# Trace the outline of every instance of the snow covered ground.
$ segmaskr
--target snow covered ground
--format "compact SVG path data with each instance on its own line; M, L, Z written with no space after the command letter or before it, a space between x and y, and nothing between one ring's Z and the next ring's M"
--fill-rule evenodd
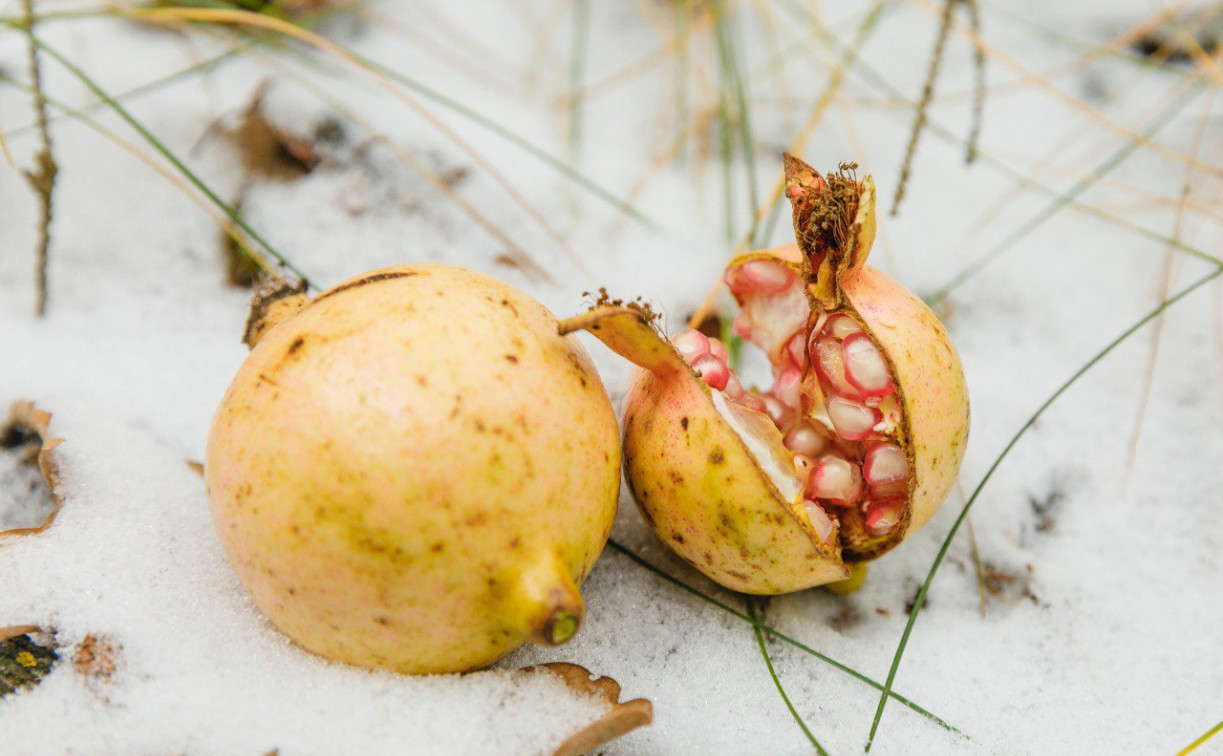
M779 696L749 623L608 548L583 588L588 614L580 634L561 648L524 647L487 672L418 679L346 668L295 648L249 604L214 535L201 480L185 463L201 459L211 414L247 350L240 342L250 292L226 283L219 227L197 201L109 138L68 117L51 126L58 166L47 317L33 318L37 201L17 169L0 165L0 405L24 398L53 413L65 504L51 529L33 536L0 536L0 624L52 627L64 652L96 633L121 646L114 675L100 681L61 663L39 686L0 700L0 754L130 754L547 753L606 708L549 678L508 671L547 661L574 661L653 702L655 722L601 749L606 754L805 753L813 748ZM451 99L454 106L302 46L252 45L212 66L121 102L226 202L240 197L247 222L322 288L377 266L430 259L484 269L528 291L560 315L578 312L588 288L649 299L675 328L699 305L769 190L865 17L867 4L826 3L817 16L836 42L814 32L803 3L722 3L750 115L751 162L734 146L729 192L715 111L720 73L707 12L683 20L685 3L550 0L492 3L376 2L327 20L323 35ZM989 82L979 160L963 164L974 78L967 32L954 29L900 215L887 215L936 32L939 9L925 0L886 3L800 156L821 169L854 159L880 186L880 234L872 261L926 297L989 255L939 306L965 363L974 421L959 491L926 528L873 566L865 589L843 598L818 589L763 602L762 622L878 682L885 680L915 594L968 497L1025 422L1082 366L1172 294L1219 270L1222 236L1223 119L1212 111L1223 75L1216 64L1160 66L1095 49L1158 12L1149 2L981 2ZM991 476L933 583L895 680L895 690L957 728L956 734L892 700L870 752L880 754L1178 753L1223 718L1223 494L1223 293L1216 278L1177 302L1159 322L1137 330L1044 411ZM107 17L45 21L37 33L113 95L222 54L242 39L210 28L171 32ZM770 637L766 649L797 712L828 754L861 753L880 693L799 648ZM268 118L302 136L323 134L318 167L290 180L249 176L229 135L263 81ZM673 557L643 524L625 490L612 539L641 559L741 613L747 605ZM38 142L27 92L0 87L0 124L17 168L30 167ZM81 80L44 55L47 94L76 107L96 100ZM506 129L635 208L635 219L510 139ZM593 340L585 341L617 403L631 368ZM25 82L25 36L0 31L0 73ZM116 114L101 106L84 114L166 165ZM510 243L527 252L546 277L506 262ZM786 207L766 244L792 240ZM422 176L440 177L480 221ZM687 58L674 33L689 24ZM1223 737L1194 752L1223 753ZM571 76L586 84L573 106Z

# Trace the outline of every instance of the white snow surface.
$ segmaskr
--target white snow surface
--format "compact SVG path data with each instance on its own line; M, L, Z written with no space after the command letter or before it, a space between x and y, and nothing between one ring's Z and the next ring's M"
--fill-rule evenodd
M600 749L603 754L811 753L771 679L749 622L671 584L609 547L583 588L588 616L578 636L560 648L525 647L485 672L421 678L355 670L294 647L248 601L213 533L202 481L185 463L201 459L212 413L246 351L240 341L250 293L224 283L219 229L198 204L107 138L68 118L51 125L58 165L47 316L33 318L37 203L18 170L0 165L0 405L24 398L53 413L65 503L51 529L33 536L0 536L0 624L55 628L62 661L37 687L0 699L0 754L423 754L545 754L606 709L548 677L511 671L546 661L574 661L653 702L655 722ZM678 100L671 3L589 3L579 147L571 152L567 118L574 2L377 2L324 24L326 36L417 80L542 148L658 223L647 229L494 132L428 99L416 100L464 141L461 145L367 75L338 60L266 45L122 102L225 200L248 181L224 132L264 79L270 117L305 134L332 117L345 135L311 174L290 182L253 181L242 205L247 221L322 288L385 264L441 260L485 270L526 290L560 315L580 311L586 289L651 300L675 328L699 305L746 227L752 199L743 161L735 161L729 211L711 116L718 71L707 26L693 25L687 96L692 139L672 158ZM937 291L970 262L1024 231L940 308L965 363L974 422L960 487L929 525L872 566L866 587L844 598L817 589L761 602L762 622L878 682L885 680L914 596L969 495L1023 424L1081 366L1159 303L1165 269L1176 292L1217 267L1160 242L1167 235L1217 258L1223 249L1219 205L1223 120L1207 113L1220 83L1208 84L1152 138L1076 200L1111 214L1106 220L1067 206L1037 222L1057 196L1091 174L1194 82L1189 66L1152 68L1109 56L1075 67L1086 46L1102 44L1155 12L1147 2L982 2L990 85L979 161L963 164L972 79L969 43L953 31L930 118L937 130L924 134L900 215L887 215L935 32L937 9L917 0L889 4L802 157L822 169L855 159L880 187L879 235L872 261L924 296ZM1223 291L1215 280L1167 310L1156 355L1149 325L1096 364L1025 433L976 498L970 523L984 565L1009 575L982 604L966 527L952 541L901 662L894 689L955 726L957 735L893 700L886 709L871 754L1178 753L1223 718L1223 362ZM757 200L763 199L831 74L837 55L782 3L727 4L751 113ZM221 53L234 39L205 29L173 34L103 17L45 22L38 34L116 94ZM829 754L862 753L879 691L794 646L769 638L766 648L796 710ZM746 599L715 586L667 551L642 522L625 489L612 538L662 571L742 613ZM506 247L398 158L397 150L439 170L467 169L453 190L549 272L547 281L498 262ZM28 94L0 87L0 122L17 168L30 168L37 145ZM113 679L103 683L74 673L69 651L89 633L112 636L122 647ZM81 82L48 57L43 61L49 95L78 107L94 100ZM623 393L631 366L583 336L615 403ZM820 12L842 45L852 39L866 7L829 3ZM0 72L25 81L25 37L0 31ZM506 193L481 162L494 166L554 227L572 257ZM87 115L154 155L114 114L98 107ZM792 240L786 207L767 243ZM1187 183L1190 202L1178 223L1177 202ZM1194 752L1223 753L1223 736ZM1197 154L1192 174L1176 156Z

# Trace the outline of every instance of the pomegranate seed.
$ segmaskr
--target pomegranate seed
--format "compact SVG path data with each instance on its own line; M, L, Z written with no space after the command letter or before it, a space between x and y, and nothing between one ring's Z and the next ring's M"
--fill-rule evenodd
M822 541L827 544L831 542L833 534L835 530L835 523L821 507L815 501L805 500L803 504L814 530Z
M901 480L888 483L870 486L870 493L873 498L878 499L882 499L892 497L907 497L908 491L908 482L906 478Z
M786 349L786 353L792 363L801 369L805 366L807 357L805 346L805 335L800 331L795 334L787 343Z
M830 337L820 337L813 345L812 356L818 368L820 375L830 384L834 394L853 399L863 398L857 388L847 380L845 375L841 344Z
M743 406L754 411L765 413L767 412L766 402L757 394L746 391L736 400Z
M792 422L796 409L782 402L770 393L762 395L761 399L765 407L765 411L778 428L785 428Z
M745 392L744 388L736 372L730 369L729 375L724 392L728 397L734 400L740 400L743 396Z
M710 353L710 340L702 333L693 329L685 329L671 337L671 342L680 353L684 360L691 365L699 358Z
M866 509L865 526L868 533L875 536L887 535L895 529L901 518L905 503L904 499L897 497L874 500L868 504Z
M877 487L907 480L908 468L907 460L903 451L898 445L891 443L880 443L871 446L866 453L863 468L864 475L873 490Z
M846 380L865 395L879 397L893 392L893 384L883 357L875 345L863 331L846 337L842 344L843 362Z
M796 281L797 277L791 270L781 263L770 260L753 260L726 272L724 279L732 293L739 294L759 293L768 294L780 293L788 288Z
M793 458L795 468L799 478L803 480L809 479L810 475L813 470L816 463L812 457L801 453L796 453Z
M730 371L724 362L711 355L703 355L692 364L692 368L700 374L702 378L710 387L720 391L726 388L730 375Z
M799 408L801 393L802 372L798 369L791 367L785 369L777 378L771 392L782 402L791 407Z
M852 318L846 315L838 314L829 319L823 329L824 333L838 340L842 340L856 333L862 332L861 326Z
M822 456L818 459L809 479L807 493L815 498L828 501L841 506L850 506L856 501L861 493L862 485L861 473L857 466L839 455L831 453Z
M732 327L733 332L744 340L751 341L752 321L750 316L746 310L740 310L735 316L733 320Z
M838 396L828 398L826 409L838 435L849 440L862 440L868 438L872 433L876 424L880 422L881 416L878 411L863 404Z
M729 353L724 343L719 338L708 338L709 348L709 353L724 363L729 364Z
M811 424L805 422L797 425L786 434L783 440L784 445L792 451L813 457L817 456L826 450L828 446L828 440L815 429Z

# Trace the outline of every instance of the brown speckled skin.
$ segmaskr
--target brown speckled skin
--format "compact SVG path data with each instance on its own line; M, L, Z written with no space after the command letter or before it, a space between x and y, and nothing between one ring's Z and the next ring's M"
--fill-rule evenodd
M749 594L776 594L790 592L846 578L850 574L837 553L820 542L800 508L802 501L785 502L736 431L717 413L708 388L669 343L651 329L639 312L609 305L564 322L564 329L586 328L616 352L641 366L624 399L623 437L625 474L631 493L644 518L661 540L697 569L724 586Z
M483 667L548 629L542 625L558 607L582 617L577 589L604 547L617 506L620 458L615 417L599 377L576 337L559 337L555 318L532 298L490 277L450 265L413 265L377 271L332 288L268 332L241 366L217 412L207 446L206 479L217 532L242 582L267 616L300 645L332 659L412 673L453 672Z

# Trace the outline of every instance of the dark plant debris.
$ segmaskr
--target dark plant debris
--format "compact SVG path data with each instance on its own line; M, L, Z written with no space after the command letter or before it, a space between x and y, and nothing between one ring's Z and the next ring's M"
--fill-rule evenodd
M620 307L635 311L641 315L651 327L662 334L661 325L662 314L654 311L653 307L640 296L632 300L625 300L618 298L612 298L607 291L606 287L599 287L597 294L587 291L582 292L582 298L589 300L588 311L592 311L601 307Z
M76 648L73 660L73 669L82 676L98 682L108 682L116 672L121 651L121 645L109 636L89 633Z
M266 82L258 87L242 114L237 127L228 134L238 149L245 169L252 176L273 180L290 181L308 174L320 163L321 158L318 146L321 135L331 139L343 139L343 126L331 119L309 136L298 134L278 124L266 115L265 98L271 86Z
M1036 519L1034 527L1037 533L1048 533L1054 530L1057 522L1056 517L1058 511L1066 499L1066 490L1055 486L1048 491L1042 496L1028 496L1028 503Z
M1173 20L1161 28L1153 30L1135 39L1131 44L1132 49L1138 54L1158 63L1177 65L1192 65L1197 57L1215 57L1223 40L1223 10L1216 10L1213 15L1197 14L1193 17Z
M21 634L0 641L0 698L23 689L37 685L51 670L59 659L53 637L38 643L29 634Z
M844 251L847 247L864 188L856 174L858 163L841 163L836 170L821 176L813 167L786 152L783 156L785 170L786 194L792 205L795 233L801 248L811 261L813 268L818 268L817 260L830 251Z

